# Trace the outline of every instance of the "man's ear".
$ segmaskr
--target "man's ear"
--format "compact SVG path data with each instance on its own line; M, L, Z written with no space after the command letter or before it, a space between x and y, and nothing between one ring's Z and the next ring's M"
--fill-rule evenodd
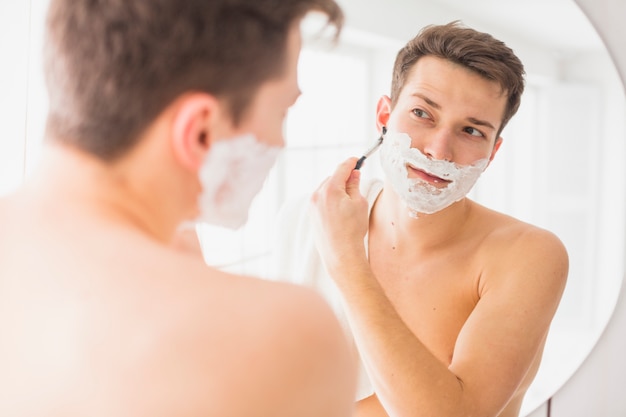
M391 109L391 99L387 96L382 96L378 101L376 111L376 124L379 131L381 131L383 126L388 126L388 122L390 117Z
M177 161L186 168L195 171L199 169L211 145L212 135L212 127L220 111L219 104L216 98L208 94L197 93L188 95L182 98L174 113L173 118L171 137L171 144Z
M502 137L498 137L495 142L491 154L489 158L489 163L491 163L500 147L502 145L503 139Z

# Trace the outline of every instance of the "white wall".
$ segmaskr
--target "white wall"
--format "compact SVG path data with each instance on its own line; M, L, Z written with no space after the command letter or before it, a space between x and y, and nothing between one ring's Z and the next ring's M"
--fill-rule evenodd
M551 403L551 417L626 417L626 287L624 284L613 316L593 351L571 379L554 396ZM622 77L622 81L626 79L626 49L623 44L626 37L626 28L623 23L623 18L626 14L626 2L622 0L575 0L589 16L609 48ZM623 146L615 150L622 163L626 157L626 153ZM624 235L626 231L623 227L612 230L616 234ZM623 107L619 111L625 114ZM626 257L626 252L621 256Z
M0 66L0 116L2 123L2 134L0 138L0 196L8 193L21 184L24 174L30 170L33 163L37 160L43 135L47 102L43 93L43 78L40 71L44 13L47 0L21 0L19 1L0 1L0 55L2 59Z
M622 291L612 318L593 351L571 379L554 396L551 403L551 417L626 417L626 286L622 286Z

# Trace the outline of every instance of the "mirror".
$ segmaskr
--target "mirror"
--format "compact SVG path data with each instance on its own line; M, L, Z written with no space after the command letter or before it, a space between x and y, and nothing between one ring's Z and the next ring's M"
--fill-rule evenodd
M520 110L503 133L504 145L473 191L471 196L482 204L553 231L562 239L570 254L570 271L567 287L551 328L539 373L528 392L520 415L527 415L548 400L574 373L592 350L613 312L624 276L624 254L625 172L620 157L624 155L625 121L625 103L622 85L609 55L594 28L573 0L513 1L478 0L470 2L457 0L418 1L342 0L348 27L344 34L346 41L385 45L379 48L372 66L375 79L372 96L388 93L392 66L396 51L424 25L459 20L472 27L492 34L512 47L526 65L527 85ZM368 125L373 124L373 105Z
M348 155L360 155L378 135L373 124L376 101L381 94L388 94L393 63L397 51L425 25L460 20L472 27L492 34L512 47L524 63L528 74L526 91L519 111L503 132L504 143L496 157L472 192L471 197L487 206L552 231L562 239L570 254L570 272L567 287L550 331L539 372L527 394L520 415L525 416L540 407L566 383L591 352L612 314L622 284L626 201L626 173L620 156L625 154L625 100L621 83L607 52L595 30L573 0L520 1L516 0L384 0L338 0L346 12L346 27L337 47L308 38L301 56L300 83L303 94L289 114L286 129L287 147L250 213L250 220L246 227L234 233L205 226L199 233L207 262L233 271L261 275L267 270L268 238L279 225L269 222L284 201L311 191ZM382 175L376 163L370 163L362 175Z

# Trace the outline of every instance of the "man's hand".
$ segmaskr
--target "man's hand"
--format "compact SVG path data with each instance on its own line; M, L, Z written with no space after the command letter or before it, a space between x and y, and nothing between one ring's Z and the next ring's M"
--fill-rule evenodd
M354 169L357 158L350 158L338 166L333 175L325 180L314 193L311 200L313 205L313 214L315 225L315 241L322 258L329 272L334 276L333 271L341 269L343 265L350 266L363 262L367 263L364 241L368 228L368 205L366 200L360 193L360 171Z

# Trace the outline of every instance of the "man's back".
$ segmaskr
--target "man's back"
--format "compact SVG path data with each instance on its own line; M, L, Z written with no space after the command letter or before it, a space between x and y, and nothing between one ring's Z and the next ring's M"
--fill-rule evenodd
M50 0L45 26L44 70L49 101L43 152L35 170L16 193L0 201L0 416L345 416L352 410L352 360L344 335L322 299L304 289L227 274L207 267L200 257L177 251L172 244L180 225L191 220L232 227L244 225L250 205L285 141L282 128L287 111L299 96L297 68L301 45L300 22L311 11L321 12L338 31L344 18L335 0L297 0L276 3L272 0L161 0L157 2L106 0Z
M301 288L223 273L206 267L200 258L177 252L147 238L121 222L107 219L96 205L87 210L77 209L61 195L46 194L35 197L27 190L0 203L0 323L1 335L0 415L23 416L167 416L206 415L259 416L334 415L340 404L349 404L352 370L340 328L321 299Z

